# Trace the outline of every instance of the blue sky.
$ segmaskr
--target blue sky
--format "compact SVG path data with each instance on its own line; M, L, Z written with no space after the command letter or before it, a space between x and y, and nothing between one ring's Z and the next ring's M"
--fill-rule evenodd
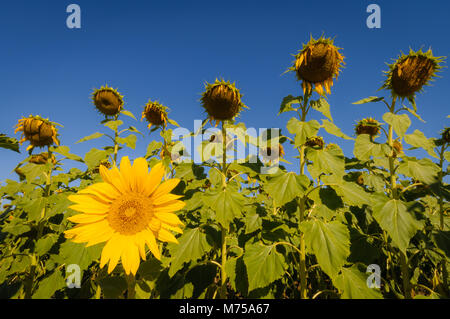
M65 126L60 131L62 144L70 147L72 152L82 156L92 147L99 147L107 143L106 139L74 145L83 136L106 129L98 123L102 119L90 101L91 90L105 84L116 87L125 97L125 108L138 115L149 98L158 100L172 109L170 116L183 126L193 130L193 119L204 119L205 115L198 100L204 88L203 83L221 77L235 82L244 95L243 102L251 108L243 112L240 118L249 127L284 127L292 114L277 115L282 98L288 94L299 95L300 87L293 73L281 75L290 65L296 52L308 41L310 35L336 37L335 44L343 49L346 65L332 90L329 100L334 121L347 135L353 135L353 124L363 117L372 116L380 120L387 108L381 103L357 106L350 103L365 97L375 95L390 95L385 91L376 92L384 79L382 71L387 69L386 63L403 51L431 47L436 56L449 56L450 44L448 40L450 3L446 1L408 1L404 0L290 1L164 1L48 0L30 1L16 0L2 3L0 14L0 92L0 132L12 136L18 117L39 114ZM427 137L435 137L442 128L449 124L448 90L450 86L449 68L444 68L436 82L417 98L418 109L426 124L412 118L412 128L422 130ZM0 180L16 177L11 172L15 165L26 156L25 144L20 155L0 148ZM66 7L72 3L80 4L82 12L82 28L74 31L66 27ZM366 8L371 2L381 6L382 29L368 29L366 25ZM140 137L133 157L143 156L147 145L153 137L146 134L145 138ZM348 157L352 155L352 142L326 136L326 141L339 143ZM126 123L146 132L146 123L125 118ZM292 150L287 150L287 160L296 153ZM309 119L322 117L317 113L311 113Z

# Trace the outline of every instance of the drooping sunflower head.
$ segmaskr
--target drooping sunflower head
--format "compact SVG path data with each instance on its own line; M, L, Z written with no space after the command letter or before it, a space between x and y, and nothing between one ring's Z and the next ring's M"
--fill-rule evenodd
M339 51L341 49L334 45L334 40L329 38L324 38L322 35L318 40L311 37L310 41L305 45L303 47L295 57L294 65L288 70L296 72L297 79L302 82L302 86L304 94L311 94L314 86L316 91L319 95L331 94L330 88L333 86L333 79L337 78L341 68L344 63L344 58Z
M109 261L108 273L112 272L120 260L124 269L127 274L136 274L140 263L140 259L146 260L146 245L156 258L160 260L161 254L157 241L178 243L171 231L182 233L181 227L183 224L174 212L182 209L186 204L180 200L181 196L170 193L177 185L180 179L170 179L160 183L165 173L164 167L161 162L156 165L148 172L147 161L143 158L136 159L132 166L127 156L123 157L120 164L120 170L115 164L110 171L104 166L100 166L100 172L103 182L94 184L80 191L75 195L69 196L69 200L75 203L69 208L82 213L69 217L70 221L79 225L65 232L66 237L77 243L86 243L86 246L91 246L99 243L106 242L101 255L100 265L102 269Z
M356 135L367 134L371 136L372 137L377 136L380 131L380 123L376 120L372 118L368 117L370 118L361 119L363 120L359 121L355 127L355 131Z
M167 107L163 105L158 102L154 102L150 100L149 100L147 104L146 104L142 113L142 120L145 118L149 124L148 123L148 127L149 129L152 125L157 126L165 126L168 120L168 107Z
M306 142L305 141L305 146L320 150L322 150L323 149L325 144L323 138L319 136L314 137L308 138Z
M436 73L443 67L439 64L445 59L442 57L434 57L431 48L426 53L421 50L416 52L411 49L408 55L402 53L394 63L389 66L389 71L385 72L387 77L382 87L382 88L390 90L394 97L406 98L410 100L414 99L416 93L422 90L423 86L428 85L436 75Z
M248 108L241 102L242 95L235 85L235 83L226 82L223 80L220 81L216 79L216 80L213 84L205 83L205 90L202 95L201 100L202 105L209 116L210 121L221 121L232 120L237 116L238 116L243 107Z
M95 90L92 94L92 99L94 104L99 112L100 112L106 116L114 116L120 113L122 109L124 104L123 97L117 90L112 88L105 85L100 88Z
M40 147L51 146L54 142L54 144L59 145L58 134L57 130L55 126L57 124L52 122L47 119L44 119L39 116L30 115L28 118L19 119L18 124L14 127L16 127L15 133L22 131L22 139L20 140L20 144L26 141L31 142L27 150L31 149L35 147Z

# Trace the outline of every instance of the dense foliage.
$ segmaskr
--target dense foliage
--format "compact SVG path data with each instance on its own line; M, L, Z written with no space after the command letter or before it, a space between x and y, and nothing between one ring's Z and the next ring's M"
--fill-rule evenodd
M148 252L134 279L125 275L120 265L110 274L98 265L104 243L88 247L65 238L64 232L74 226L68 218L78 213L68 208L72 204L68 197L100 180L99 165L110 167L119 161L122 148L135 148L138 133L147 138L133 126L124 123L137 120L131 112L122 108L122 96L116 92L107 97L118 106L104 118L105 133L98 132L83 138L79 142L102 138L111 142L102 149L93 148L83 156L72 154L68 146L48 145L40 156L30 154L15 168L19 179L3 181L0 190L2 205L0 216L0 297L5 298L319 298L449 298L448 276L450 252L449 185L445 183L450 159L448 129L431 138L412 128L410 116L419 118L412 93L407 96L406 105L400 95L389 94L385 97L370 97L355 103L388 107L381 120L367 119L359 122L354 138L346 135L335 124L324 92L330 92L331 79L343 57L336 51L325 51L331 41L313 41L311 49L303 48L295 65L301 70L305 58L314 59L318 53L313 50L319 47L329 56L339 58L329 73L313 91L313 79L303 86L304 95L283 97L279 113L290 112L294 115L286 124L279 137L266 136L269 147L277 146L280 157L275 163L283 164L283 148L292 147L298 150L299 174L285 169L282 165L269 172L262 170L274 163L260 158L256 161L226 161L236 142L261 148L259 141L245 131L245 124L234 119L241 97L236 87L224 82L218 82L224 89L204 95L226 108L227 93L233 100L232 120L216 115L211 118L222 123L216 138L205 138L201 145L202 163L179 162L179 158L186 155L170 137L178 123L167 117L166 108L156 104L157 117L145 113L143 117L154 121L151 132L161 136L149 142L146 154L134 154L147 159L150 167L162 160L168 177L182 179L174 191L187 205L177 214L184 224L183 233L177 237L179 243L160 243L161 261ZM329 144L319 135L323 132L354 141L353 157L346 157L339 145ZM81 272L81 288L68 288L66 281L70 274L68 265L79 265ZM380 287L369 287L367 268L374 264L380 266L381 280ZM15 139L0 135L0 147L18 151L18 144ZM423 149L429 156L420 159L407 154L414 149ZM311 119L310 108L320 112L322 119ZM204 133L208 125L206 119L200 132L190 132L192 137ZM84 163L84 169L71 168L71 161ZM227 131L242 132L233 140L228 138ZM314 75L314 64L301 74ZM402 75L393 65L390 72Z

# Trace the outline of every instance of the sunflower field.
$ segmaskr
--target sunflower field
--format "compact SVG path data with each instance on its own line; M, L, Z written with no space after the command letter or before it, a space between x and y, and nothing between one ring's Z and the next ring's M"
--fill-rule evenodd
M379 95L361 99L353 104L369 104L386 111L382 118L349 119L357 122L353 136L348 136L333 122L332 109L327 99L346 62L341 49L329 38L312 39L300 49L287 73L296 76L300 93L280 98L279 114L287 112L292 115L285 128L268 130L259 138L249 134L245 123L239 122L239 114L247 108L237 84L221 80L206 84L199 103L207 116L198 131L190 131L183 137L194 138L216 129L196 147L200 161L191 161L195 155L172 137L179 127L168 107L150 99L138 113L148 123L148 132L143 133L133 126L137 116L123 107L125 98L117 90L106 85L95 90L91 97L105 131L80 137L79 144L98 139L105 142L103 149L93 148L84 155L73 154L68 146L60 143L59 124L34 114L18 119L16 131L0 135L0 146L16 153L24 143L23 160L13 169L18 177L0 183L0 298L26 299L71 298L94 299L191 299L374 299L449 298L450 236L448 166L450 159L450 128L437 128L435 137L429 137L411 127L411 117L421 119L414 97L439 74L445 58L434 56L431 50L402 53L388 69ZM323 132L354 142L353 155L345 156L339 145L325 142ZM286 148L298 150L296 172L286 170L284 165ZM125 149L135 150L137 137L149 139L146 154L122 155ZM259 156L250 155L240 159L232 156L238 145L257 148ZM427 156L418 159L407 153L418 149ZM318 111L322 118L312 118L310 110Z

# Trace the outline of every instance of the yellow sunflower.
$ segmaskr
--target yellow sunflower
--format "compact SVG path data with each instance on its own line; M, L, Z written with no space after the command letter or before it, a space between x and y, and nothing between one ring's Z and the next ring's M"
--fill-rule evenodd
M59 146L58 133L55 127L56 123L52 122L47 119L44 119L39 116L30 115L28 118L23 118L18 120L16 127L15 133L22 132L22 139L20 140L20 144L26 141L30 141L30 145L27 148L27 150L33 149L35 147L40 147L51 146L53 143Z
M99 89L95 89L92 95L92 100L98 111L106 116L114 116L120 113L122 109L124 104L123 97L117 90L112 88L105 85Z
M430 83L442 67L440 64L444 61L444 57L434 57L431 48L426 53L421 50L415 52L411 48L408 56L402 53L394 63L389 66L389 71L385 72L387 77L385 82L381 88L391 90L392 96L399 97L402 99L406 98L411 101L413 101L417 92L420 92L424 86Z
M344 56L339 52L340 48L334 46L334 41L333 39L321 37L317 40L311 37L310 41L305 45L295 57L294 65L287 71L296 71L297 79L302 82L303 93L311 94L314 85L318 94L322 95L331 93L330 89L333 85L333 79L338 77L341 68L344 61Z
M221 121L234 120L239 114L243 108L249 108L241 101L242 95L237 87L236 89L235 83L225 82L223 79L221 80L216 79L214 83L205 83L205 89L200 100L209 117L210 122L215 121L217 122Z
M186 204L179 200L180 196L169 193L179 184L179 179L170 179L161 183L164 173L164 167L160 162L148 172L147 161L143 158L136 159L132 166L127 156L123 157L120 164L120 170L114 165L111 171L100 165L100 172L103 182L94 184L80 191L75 195L69 196L69 200L76 203L69 208L83 213L69 217L69 221L80 224L65 232L66 237L77 243L87 243L87 247L100 243L106 242L101 255L100 265L102 269L109 261L108 274L113 271L120 259L126 274L136 274L140 264L140 258L146 260L145 244L158 260L161 256L156 239L165 242L178 243L171 231L182 233L181 227L183 224L174 212L183 208Z
M149 124L148 123L148 128L151 128L152 125L159 126L166 126L168 121L168 107L167 107L163 105L158 102L154 102L150 100L149 100L147 104L146 104L142 113L142 117L141 120L146 119Z

